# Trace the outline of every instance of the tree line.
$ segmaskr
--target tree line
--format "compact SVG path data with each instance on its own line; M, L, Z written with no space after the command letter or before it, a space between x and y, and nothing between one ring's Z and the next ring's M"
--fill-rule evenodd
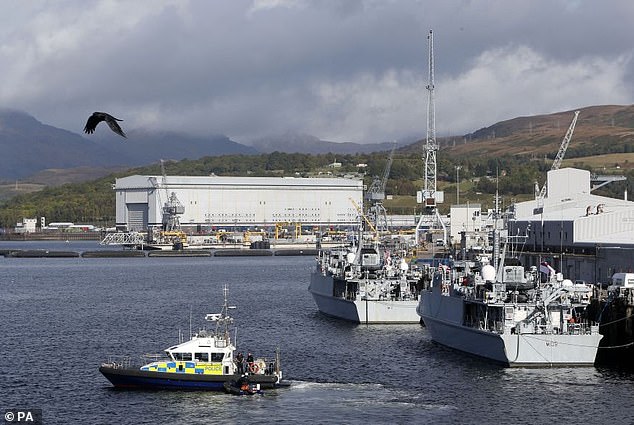
M330 172L339 175L350 175L354 173L364 179L364 183L368 188L375 176L382 177L389 152L378 152L367 154L322 154L318 155L274 152L260 155L228 155L189 160L166 162L164 166L167 175L269 176L308 177ZM0 203L0 228L11 228L23 218L33 218L46 217L48 222L59 221L69 221L79 224L95 224L101 226L112 226L115 222L115 196L112 186L117 178L136 174L161 176L161 164L154 164L149 166L136 168L91 181L46 188L42 191L16 196ZM533 160L519 155L490 158L482 157L460 157L452 158L439 155L437 162L437 176L439 181L455 184L457 176L456 167L460 166L459 177L461 181L470 180L474 182L471 190L486 196L496 194L514 196L534 193L535 182L543 185L546 173L552 165L541 160ZM387 194L407 196L415 196L423 182L424 160L423 154L403 153L396 151L386 187ZM633 172L629 172L627 181L605 186L598 194L615 197L620 197L625 189L633 193L630 183ZM335 161L342 166L336 169L327 167Z

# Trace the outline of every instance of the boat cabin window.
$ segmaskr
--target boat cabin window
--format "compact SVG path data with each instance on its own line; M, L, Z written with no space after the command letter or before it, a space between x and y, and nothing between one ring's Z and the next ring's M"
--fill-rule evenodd
M191 361L192 359L192 354L190 353L182 353L174 352L176 353L172 353L175 360L180 361Z
M224 357L224 353L211 353L211 361L214 362L221 362Z
M208 362L209 360L209 354L205 352L203 353L195 353L194 355L194 359L200 361Z

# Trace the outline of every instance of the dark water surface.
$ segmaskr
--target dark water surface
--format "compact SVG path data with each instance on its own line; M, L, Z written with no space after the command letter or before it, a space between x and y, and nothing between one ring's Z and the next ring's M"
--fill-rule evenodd
M35 408L43 410L44 424L106 424L117 423L180 424L323 423L367 424L372 423L459 423L478 424L501 423L634 423L634 374L598 368L506 369L457 353L432 343L426 330L417 325L368 326L343 323L319 315L307 288L314 261L311 257L205 258L38 259L0 258L0 319L1 323L0 408ZM188 335L190 310L196 330L205 314L219 312L223 284L228 283L230 303L239 307L232 312L238 326L238 349L270 356L279 345L286 378L292 382L292 388L267 391L263 397L236 397L214 392L116 391L98 371L99 364L112 354L157 353L178 342L179 331ZM69 244L53 245L49 249L88 251L97 246ZM24 249L43 248L30 245Z

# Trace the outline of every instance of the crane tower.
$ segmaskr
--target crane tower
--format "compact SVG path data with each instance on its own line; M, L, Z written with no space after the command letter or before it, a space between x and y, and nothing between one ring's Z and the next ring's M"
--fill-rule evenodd
M163 159L161 162L162 184L165 190L166 199L162 209L163 213L162 222L164 231L169 232L180 232L180 223L179 216L184 213L184 207L178 199L175 192L168 193L167 180Z
M443 240L447 241L447 230L440 216L437 206L437 200L442 197L442 193L437 193L437 164L436 157L438 146L436 141L435 114L434 83L434 62L433 31L430 30L428 36L428 86L427 84L428 98L427 131L425 149L424 185L419 202L423 202L423 212L416 227L415 236L417 245L419 242L419 233L424 221L430 221L429 226L430 229L439 224L443 231Z
M425 163L424 186L422 195L424 207L430 207L432 208L436 206L436 200L435 195L437 184L437 168L436 155L438 148L436 141L435 118L434 85L434 63L433 40L433 31L431 29L428 36L429 55L428 59L429 69L427 91L428 89L428 102L427 131L425 149Z
M366 194L366 200L370 202L370 204L368 211L373 220L375 228L379 231L388 231L387 212L382 202L385 198L385 190L391 167L393 160L393 156L397 146L396 142L393 142L392 148L389 154L387 162L383 172L382 178L376 176Z
M559 169L562 163L567 149L571 140L574 131L578 116L580 111L575 111L573 119L569 127L561 144L558 152L555 158L551 167L551 171ZM545 183L536 197L539 200L543 200L547 192L547 183Z

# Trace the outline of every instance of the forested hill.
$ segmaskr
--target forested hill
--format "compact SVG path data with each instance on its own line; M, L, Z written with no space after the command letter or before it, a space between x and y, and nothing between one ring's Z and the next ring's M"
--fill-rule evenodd
M12 227L24 217L36 217L45 216L50 221L69 221L79 223L114 223L115 201L112 185L116 178L136 174L161 175L160 164L132 169L87 182L45 188L41 191L16 196L0 204L0 227ZM252 155L230 155L214 157L206 157L196 160L166 161L164 165L167 175L209 175L213 174L227 176L265 176L298 177L328 175L335 171L338 175L361 172L380 174L385 164L387 154L381 153L362 155L337 155L336 161L343 165L336 170L327 166L334 161L334 155L287 154L275 152L270 154ZM404 191L408 180L415 179L415 169L414 164L418 159L414 156L410 165L407 158L398 161L399 165L393 167L394 172L393 176L400 174ZM358 167L359 164L367 164L367 167ZM414 190L413 182L408 185Z
M461 202L489 203L497 189L504 199L528 198L534 194L535 183L542 185L572 118L574 110L546 116L522 117L506 121L484 128L462 138L440 139L441 148L437 156L438 188L445 192L446 206L456 199L459 189ZM364 178L367 187L375 176L382 176L388 155L387 151L359 154L292 154L276 152L256 155L228 155L190 160L166 162L167 175L211 175L308 177L323 175L354 176ZM634 194L632 184L634 173L634 106L599 106L582 109L563 165L588 169L598 174L621 174L628 177L628 181L610 184L596 193L621 198L625 190ZM158 162L151 166L132 169L85 183L69 184L55 188L50 187L40 192L19 195L0 204L0 227L12 227L24 217L44 216L53 221L71 221L79 223L114 224L114 193L112 188L115 178L135 174L161 174ZM422 186L424 163L423 141L396 150L385 193L395 196L395 201L385 201L388 209L405 198L411 200ZM408 202L406 211L413 211L416 206L414 201ZM335 161L342 166L335 169L328 166Z
M462 136L439 138L439 145L445 154L452 157L465 158L477 155L497 156L502 155L522 155L529 158L543 157L554 158L574 116L574 110L544 115L519 117L497 123ZM566 158L584 157L592 155L634 152L634 105L604 105L575 109L580 111L571 142L566 152ZM410 146L408 150L412 151L423 150L424 140Z
M254 155L231 155L219 157L206 157L201 159L165 162L166 175L276 176L293 177L344 176L364 179L366 187L370 185L374 176L381 176L387 161L387 152L357 155L337 155L336 160L342 167L333 168L329 166L333 161L333 154L322 155L290 154L275 152L270 154ZM45 216L50 221L68 221L110 226L115 222L115 198L112 186L116 178L136 174L161 175L160 165L132 169L88 182L46 188L42 191L17 196L0 204L0 227L11 228L24 217L36 217ZM465 160L439 155L438 164L438 180L439 190L445 190L445 210L455 200L457 172L455 167L460 166L460 202L474 202L491 205L496 190L506 199L519 199L523 196L530 197L534 190L535 181L543 184L550 162L540 160L528 161L523 157L515 155L505 155L497 157L478 156ZM422 186L423 161L419 153L405 153L396 151L385 193L393 196L395 200L386 200L386 206L395 213L412 213L416 207L415 194ZM619 197L626 188L633 193L632 183L634 174L631 168L624 167L611 171L628 175L628 181L610 185L603 190L605 195ZM597 165L603 172L606 161ZM612 163L615 159L611 157L606 160ZM621 156L620 162L625 165Z

